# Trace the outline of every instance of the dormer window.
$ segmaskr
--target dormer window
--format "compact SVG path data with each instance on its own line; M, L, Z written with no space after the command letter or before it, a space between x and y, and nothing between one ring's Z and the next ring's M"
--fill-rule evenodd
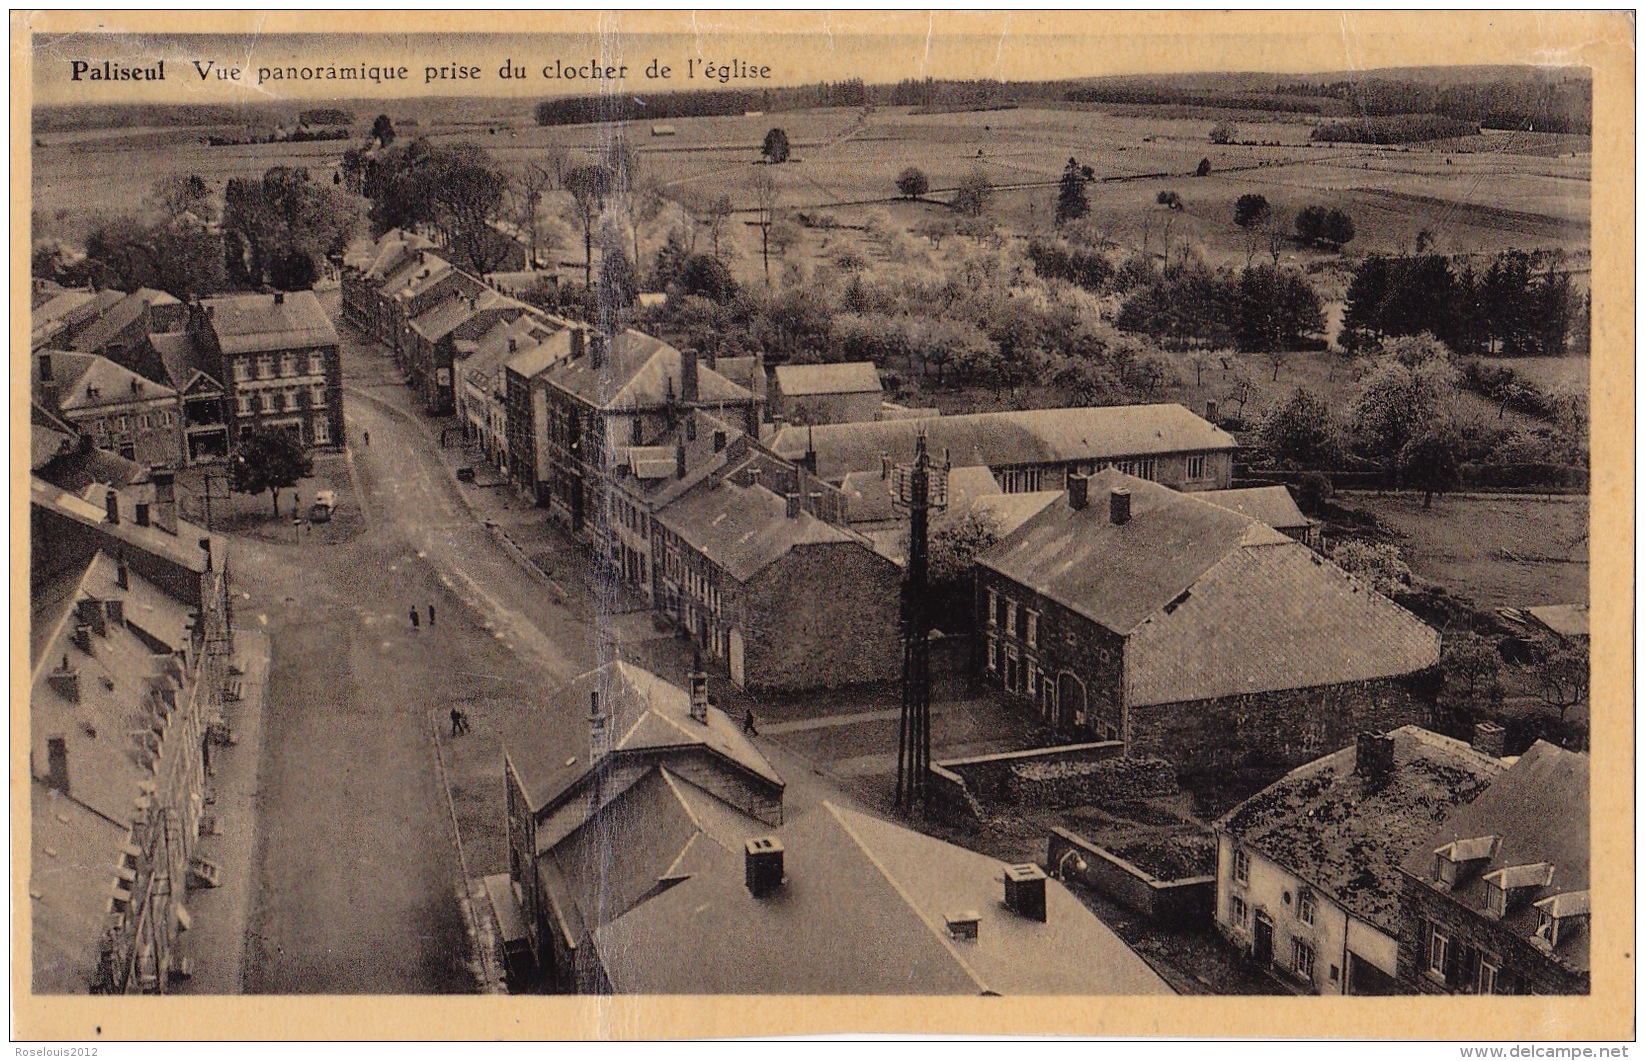
M1562 938L1569 939L1589 917L1589 892L1585 891L1560 893L1537 902L1538 922L1533 941L1551 950L1559 946Z
M1483 879L1486 885L1486 902L1488 911L1498 917L1504 917L1520 905L1529 892L1548 886L1552 881L1553 865L1543 862L1506 867L1486 875Z
M1492 858L1501 839L1495 835L1489 836L1461 839L1436 849L1433 876L1436 881L1449 889L1465 882L1469 873L1477 871L1478 866Z

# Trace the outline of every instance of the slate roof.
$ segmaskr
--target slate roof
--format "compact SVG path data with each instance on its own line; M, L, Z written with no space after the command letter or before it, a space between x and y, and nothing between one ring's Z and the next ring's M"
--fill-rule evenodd
M180 393L185 393L198 377L204 377L213 389L221 390L222 384L201 368L200 358L187 332L149 333L148 338L149 344L160 358L170 384Z
M111 306L96 320L79 332L70 344L72 349L86 353L96 353L112 342L118 334L146 316L149 311L149 301L140 293L132 293Z
M101 355L50 351L53 376L58 389L57 408L65 415L75 412L95 410L176 397L176 390L151 380ZM41 393L40 354L30 362L35 394Z
M1127 705L1139 706L1335 684L1410 674L1438 662L1439 635L1425 624L1291 538L1246 516L1109 468L1090 478L1088 507L1077 512L1065 504L1051 504L977 559L979 563L1126 638L1124 682ZM1122 526L1110 522L1110 493L1122 485L1131 491L1131 519Z
M1435 850L1455 841L1487 836L1500 837L1493 856L1447 893L1451 900L1477 915L1508 926L1519 936L1529 939L1536 932L1538 912L1534 904L1559 895L1589 891L1589 756L1538 741L1479 798L1455 811L1409 850L1402 864L1404 872L1427 887L1444 892L1444 888L1435 878ZM1487 912L1485 877L1501 870L1547 862L1552 868L1551 879L1501 919ZM1571 970L1587 973L1589 966L1588 931L1562 933L1554 958Z
M481 313L509 307L519 308L523 313L527 308L524 304L489 289L484 289L474 295L472 306L468 295L455 294L443 300L410 322L412 329L429 342L436 342Z
M180 519L175 536L153 525L143 527L135 523L135 494L145 491L144 484L138 483L116 490L121 519L117 526L106 523L106 483L99 481L72 492L58 487L41 477L30 476L30 503L97 529L108 538L132 548L144 550L196 573L205 572L205 555L198 542L207 536L203 527ZM219 558L227 556L228 540L220 535L212 535L213 555Z
M1288 488L1282 485L1197 492L1200 499L1234 511L1279 530L1288 530L1307 527L1310 522L1297 505Z
M861 539L804 511L792 518L786 515L786 500L761 486L743 487L727 480L704 481L657 514L657 521L730 576L745 583L799 546L844 543L868 544Z
M778 389L783 395L791 397L835 394L878 393L882 391L882 384L877 370L872 362L844 362L840 363L807 365L789 364L777 366L774 370Z
M706 724L691 720L689 696L686 690L626 661L617 660L579 676L555 694L543 709L523 721L509 743L509 757L534 810L549 806L590 770L590 737L588 721L591 693L599 692L614 752L633 752L701 746L760 778L779 786L783 783L763 754L743 735L739 726L714 707L709 709Z
M505 363L506 369L530 380L556 364L569 358L572 350L572 341L569 328L538 339L522 338L518 344L519 349L514 355L510 355Z
M924 430L929 451L939 456L946 452L954 465L985 465L997 470L1008 467L1191 452L1231 450L1238 446L1233 437L1175 403L1133 406L1087 407L984 413L827 425L786 427L776 432L770 448L787 459L798 460L814 445L819 476L834 482L848 472L879 469L882 451L897 464L913 460L916 436Z
M1002 863L827 801L774 834L783 843L785 880L777 892L758 899L745 888L743 852L705 847L701 869L593 933L595 947L615 992L655 994L1024 995L1170 995L1170 987L1057 881L1046 881L1047 922L1031 921L1003 907ZM967 910L978 914L979 930L976 941L954 941L946 929L945 916Z
M681 352L661 340L630 329L610 339L602 365L595 369L593 356L586 355L556 367L550 377L551 385L595 408L614 411L663 407L671 396L678 401L681 395ZM698 372L700 402L711 404L749 402L753 396L700 361Z
M38 472L60 457L70 454L77 444L78 436L70 431L58 430L38 424L31 424L30 437L30 472Z
M312 290L285 293L283 303L276 305L273 294L254 294L229 296L203 301L210 315L209 321L224 355L291 349L301 347L337 345L337 333Z
M1358 918L1397 938L1402 885L1399 865L1457 807L1477 797L1507 768L1501 761L1478 752L1466 743L1412 725L1392 730L1394 769L1378 784L1355 772L1356 749L1351 745L1300 767L1232 809L1217 825L1301 879L1322 890Z

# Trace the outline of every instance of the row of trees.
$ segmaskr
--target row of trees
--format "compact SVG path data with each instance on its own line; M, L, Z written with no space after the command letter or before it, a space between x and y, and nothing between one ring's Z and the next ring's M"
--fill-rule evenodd
M1226 268L1213 270L1194 260L1185 265L1168 269L1130 295L1122 305L1116 321L1123 330L1146 334L1176 346L1233 347L1248 351L1286 351L1321 345L1324 322L1320 296L1300 271L1257 264L1236 272Z

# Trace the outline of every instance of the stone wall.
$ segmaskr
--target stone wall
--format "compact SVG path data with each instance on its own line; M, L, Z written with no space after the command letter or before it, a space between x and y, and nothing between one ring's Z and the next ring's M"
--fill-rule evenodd
M1079 881L1127 908L1163 925L1185 925L1210 920L1214 909L1216 896L1216 878L1214 874L1169 881L1161 881L1096 844L1065 829L1052 828L1048 843L1046 865L1049 873L1065 881Z
M1118 742L1098 742L1059 746L941 761L937 765L963 780L967 791L984 805L1014 802L1016 792L1026 785L1056 788L1056 778L1045 781L1023 780L1023 769L1046 771L1054 767L1077 769L1079 764L1095 764L1121 756L1124 747Z
M1161 759L1111 758L1103 761L1034 761L1013 764L1003 786L1003 800L1018 805L1049 809L1170 796L1179 790L1173 764Z

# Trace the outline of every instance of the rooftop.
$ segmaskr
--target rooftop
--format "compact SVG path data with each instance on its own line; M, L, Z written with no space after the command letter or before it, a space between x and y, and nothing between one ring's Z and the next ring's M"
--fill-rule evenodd
M1310 521L1298 507L1288 488L1283 485L1198 492L1200 499L1239 513L1276 529L1287 530L1308 526Z
M224 355L338 344L337 334L314 292L305 290L285 293L236 295L204 300L212 327Z
M848 472L878 470L884 453L896 464L912 461L918 434L925 432L929 451L939 456L946 452L954 465L986 465L997 471L1006 467L1237 448L1234 438L1178 404L1090 407L984 413L827 425L786 427L776 432L770 447L786 459L798 460L814 447L818 476L836 482Z
M658 522L736 580L746 582L799 546L844 543L866 544L861 538L803 511L791 518L786 513L786 500L762 486L742 487L729 480L709 479L689 491L657 514Z
M128 295L110 307L96 320L83 329L70 344L74 350L87 353L98 352L114 340L117 335L148 314L150 302L139 292Z
M872 362L842 362L838 363L808 365L788 364L777 366L774 371L778 388L783 395L791 397L816 395L882 392L882 386L878 371Z
M1566 604L1564 605L1547 605L1529 608L1527 612L1539 623L1560 637L1570 639L1585 638L1589 637L1589 609L1587 604Z
M1219 823L1229 834L1332 897L1355 916L1397 937L1401 887L1400 864L1456 807L1475 798L1505 770L1504 764L1464 743L1411 725L1392 731L1394 769L1379 783L1356 771L1356 748L1351 746L1304 765L1235 807Z
M609 339L604 359L597 368L591 352L556 367L549 380L556 388L594 407L606 410L650 409L664 406L670 398L681 400L681 351L660 340L631 329ZM752 395L701 362L698 371L699 401L709 404L750 402ZM598 341L598 337L590 333L585 350Z
M52 383L58 388L56 406L65 415L75 413L176 397L176 391L162 384L153 382L101 355L75 352L41 351L32 359L31 370L35 394L40 394L46 381L42 377L42 359L50 358Z
M1047 921L1035 921L1003 907L1003 863L827 801L774 834L784 846L784 879L776 892L757 898L746 889L743 851L705 846L696 873L596 930L593 941L612 986L619 993L674 994L1170 995L1169 985L1054 879L1046 882ZM975 940L952 939L945 920L957 911L975 911L978 931Z

